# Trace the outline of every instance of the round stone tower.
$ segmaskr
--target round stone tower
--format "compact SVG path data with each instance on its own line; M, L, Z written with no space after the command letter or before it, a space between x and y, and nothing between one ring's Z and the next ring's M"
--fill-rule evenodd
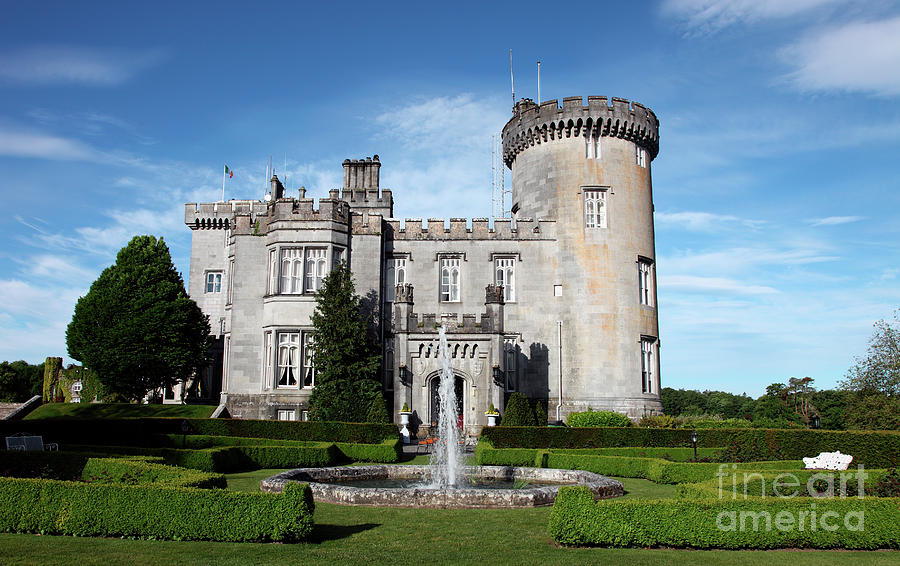
M658 153L658 120L650 108L622 99L591 96L585 105L581 97L565 97L561 109L555 99L536 104L527 98L519 102L502 132L504 161L512 173L512 216L556 220L558 240L554 257L543 258L555 267L555 280L545 308L561 322L559 340L553 331L558 368L552 368L561 380L548 380L550 417L561 399L561 416L590 407L596 410L617 410L634 418L660 412L659 350L651 164Z

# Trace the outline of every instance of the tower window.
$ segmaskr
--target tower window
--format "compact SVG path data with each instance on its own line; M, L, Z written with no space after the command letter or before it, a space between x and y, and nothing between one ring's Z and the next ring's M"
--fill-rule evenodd
M641 337L641 360L642 382L642 393L654 393L654 381L656 378L655 372L657 339L652 337Z
M646 167L646 150L637 145L635 145L636 164L641 167Z
M297 294L302 293L303 269L302 248L283 248L281 251L281 293L290 294Z
M607 228L606 195L607 191L604 189L587 189L583 191L584 202L585 224L585 228Z
M509 302L515 302L515 270L516 258L495 258L495 284L504 287L504 301Z
M460 258L442 258L440 261L440 300L443 302L460 302Z
M302 362L303 388L311 388L315 386L315 368L313 360L313 348L314 336L312 332L302 332L303 344L303 357Z
M395 297L395 292L396 286L406 284L406 276L407 258L394 258L386 260L385 292L386 302L393 302Z
M308 248L306 251L306 279L305 292L315 292L319 290L326 273L326 249L322 248Z
M222 271L210 271L206 273L206 280L205 293L221 293L222 275Z
M279 333L278 337L279 343L277 367L277 387L282 388L296 388L298 380L300 359L300 333L295 332L293 333Z
M504 338L504 364L505 388L507 392L516 391L516 379L518 372L518 356L519 350L516 344L517 336L508 336Z
M297 388L300 384L304 388L312 388L315 384L315 371L312 354L313 334L309 332L283 332L278 334L278 356L276 364L276 388Z
M585 155L587 159L595 159L599 160L601 157L600 135L587 135L585 138Z
M654 266L652 260L646 258L640 257L638 261L639 293L640 304L647 306L654 306L653 299L654 299L653 288L653 274Z

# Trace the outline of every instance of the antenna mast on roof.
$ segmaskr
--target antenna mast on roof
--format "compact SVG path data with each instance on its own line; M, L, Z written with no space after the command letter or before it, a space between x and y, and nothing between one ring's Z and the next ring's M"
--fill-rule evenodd
M512 49L509 50L510 60L510 70L511 88L513 107L515 108L516 101L514 89L513 65L513 60Z
M537 102L539 106L541 102L540 79L541 62L539 59L537 62Z
M505 167L503 162L501 134L493 134L492 139L492 213L495 218L507 218L510 216L509 211L506 206L507 195L512 193L505 185Z

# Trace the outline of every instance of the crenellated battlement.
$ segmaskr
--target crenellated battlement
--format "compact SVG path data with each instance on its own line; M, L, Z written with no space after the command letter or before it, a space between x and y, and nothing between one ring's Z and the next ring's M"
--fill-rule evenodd
M319 199L317 209L315 199L282 198L268 203L257 201L236 201L209 203L190 203L185 206L185 224L193 230L206 229L235 229L237 233L244 233L239 227L250 226L256 233L265 232L271 223L279 221L329 221L350 224L350 209L348 204L342 200L329 198Z
M191 230L206 229L228 229L233 226L236 213L249 213L253 215L265 213L267 205L263 202L252 200L232 200L227 202L203 203L189 203L185 205L185 223Z
M493 229L487 218L473 218L470 225L467 218L450 218L448 228L443 218L429 218L423 227L422 218L407 218L402 226L400 219L385 219L393 240L556 240L556 220L520 218L513 223L511 219L495 219Z
M529 99L524 99L515 105L513 118L509 120L502 130L503 158L506 165L510 168L517 155L528 147L558 139L581 136L614 137L632 141L647 150L651 158L655 158L659 150L659 121L652 111L639 103L620 98L608 98L604 96L588 96L586 106L582 97L565 97L561 108L556 99L545 101L538 105Z

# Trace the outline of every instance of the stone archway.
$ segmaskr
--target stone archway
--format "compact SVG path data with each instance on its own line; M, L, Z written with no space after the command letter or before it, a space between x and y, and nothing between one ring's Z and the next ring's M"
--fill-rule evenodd
M440 385L441 376L438 372L434 372L427 380L428 402L428 423L437 422L439 415L438 390ZM465 416L468 403L467 395L466 378L457 372L454 372L455 380L455 388L457 399L457 413L462 419L462 423L463 428L467 424Z

